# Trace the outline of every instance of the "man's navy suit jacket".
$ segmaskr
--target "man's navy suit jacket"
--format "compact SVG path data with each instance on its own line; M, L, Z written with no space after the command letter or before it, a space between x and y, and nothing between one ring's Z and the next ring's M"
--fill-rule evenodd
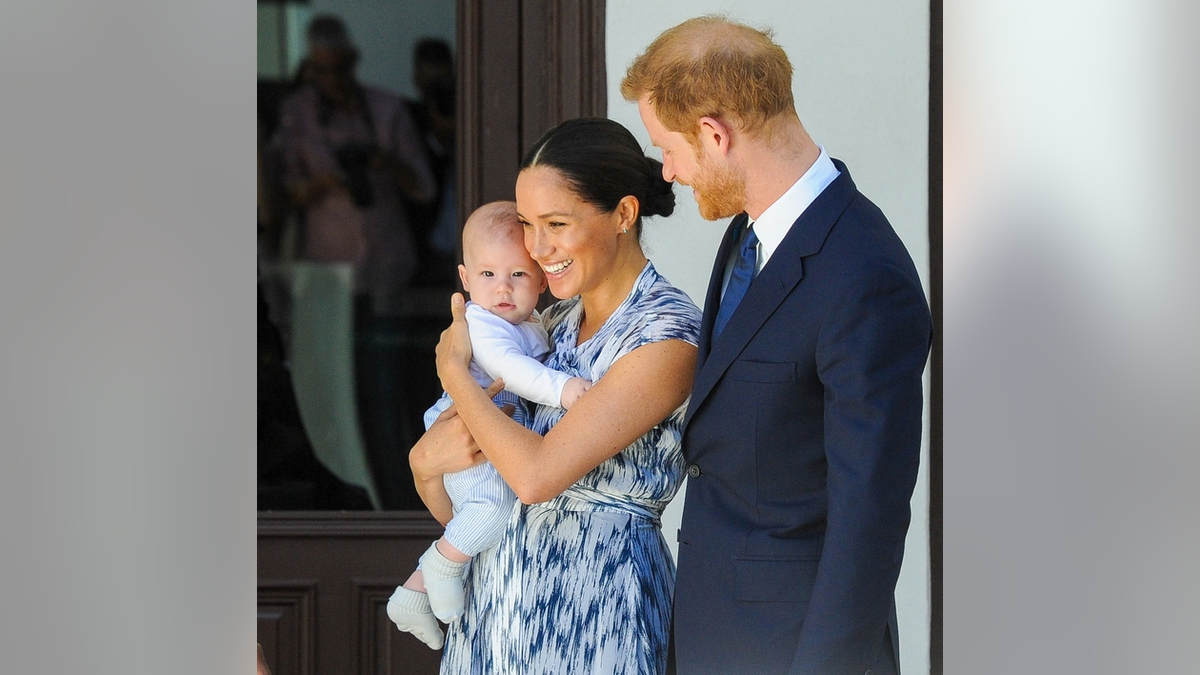
M890 673L898 668L894 597L918 469L922 422L922 375L931 343L932 327L928 306L912 259L882 212L857 190L844 164L834 159L840 174L798 218L754 281L719 338L709 339L720 298L723 268L747 215L734 218L718 252L705 302L695 382L685 420L682 447L690 472L679 539L679 560L674 605L674 660L679 673Z

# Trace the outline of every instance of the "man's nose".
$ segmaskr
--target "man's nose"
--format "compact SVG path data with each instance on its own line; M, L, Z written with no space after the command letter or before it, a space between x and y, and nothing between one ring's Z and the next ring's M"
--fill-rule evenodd
M669 157L664 153L662 164L662 175L664 180L668 182L674 182L676 173L673 168L673 164Z

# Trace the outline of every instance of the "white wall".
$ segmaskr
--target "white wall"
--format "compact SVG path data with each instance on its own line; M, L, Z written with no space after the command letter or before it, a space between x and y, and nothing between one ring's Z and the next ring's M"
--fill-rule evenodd
M686 19L708 13L720 13L756 27L773 29L795 68L793 89L799 115L813 138L834 157L845 161L859 189L881 207L907 246L928 290L929 247L928 242L927 183L929 13L927 0L884 2L853 0L820 4L785 1L686 0L607 0L608 117L627 125L653 156L662 157L651 146L634 104L623 101L618 88L628 64L662 31ZM702 305L710 268L726 222L706 222L699 216L689 188L677 187L679 206L671 218L646 223L647 252L660 272ZM908 674L929 673L928 436L926 432L904 563L896 595L900 622L902 670ZM681 491L664 516L663 530L674 553L683 500Z

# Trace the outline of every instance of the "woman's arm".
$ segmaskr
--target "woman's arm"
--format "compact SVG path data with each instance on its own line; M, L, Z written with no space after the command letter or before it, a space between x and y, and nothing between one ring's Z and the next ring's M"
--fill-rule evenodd
M690 394L697 348L681 340L668 340L642 346L621 357L544 437L517 424L499 411L467 371L471 351L461 295L455 295L452 304L454 322L443 334L437 349L438 372L444 387L455 401L459 416L488 459L524 503L535 503L553 498L610 457L617 454L675 411Z
M452 406L440 415L410 451L409 460L417 492L431 513L444 526L453 515L452 503L445 491L442 476L469 468L486 460L463 421L457 414L456 407ZM503 381L497 381L481 392L490 398L503 389Z

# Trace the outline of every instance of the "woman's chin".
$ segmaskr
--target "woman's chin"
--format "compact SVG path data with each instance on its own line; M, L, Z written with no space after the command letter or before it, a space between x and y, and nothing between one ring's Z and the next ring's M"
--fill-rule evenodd
M547 285L551 295L557 299L562 300L573 297L578 294L576 293L569 284L561 282L557 283L551 282Z

